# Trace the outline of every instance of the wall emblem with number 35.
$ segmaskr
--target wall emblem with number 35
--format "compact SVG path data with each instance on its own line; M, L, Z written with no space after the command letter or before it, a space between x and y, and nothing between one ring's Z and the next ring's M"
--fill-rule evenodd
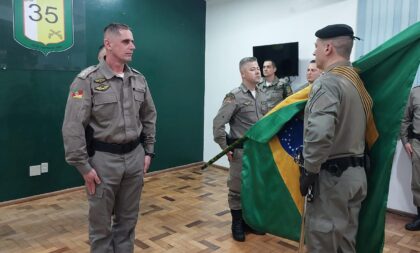
M27 48L40 51L47 56L50 52L57 52L64 51L72 47L74 42L73 21L73 0L13 0L14 21L14 38L18 43Z

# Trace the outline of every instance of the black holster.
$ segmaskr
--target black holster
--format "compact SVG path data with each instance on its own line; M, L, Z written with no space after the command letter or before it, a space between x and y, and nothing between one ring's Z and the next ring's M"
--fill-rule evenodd
M408 139L416 139L420 141L420 134L417 134L413 132L411 132L410 137L412 137Z
M87 152L89 157L92 157L95 153L95 151L93 147L93 138L94 132L93 128L89 125L85 128L85 134L86 146Z
M232 145L234 143L239 139L235 138L230 138L226 133L226 142L228 146ZM243 147L243 143L241 143L237 145L236 144L235 149L242 149Z

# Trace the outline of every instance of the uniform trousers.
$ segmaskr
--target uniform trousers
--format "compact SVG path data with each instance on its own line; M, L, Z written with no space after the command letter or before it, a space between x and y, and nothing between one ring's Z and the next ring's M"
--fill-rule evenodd
M412 176L411 187L413 195L413 202L416 207L420 207L420 141L416 139L411 139L413 140L410 140L412 147L413 151L412 160Z
M241 195L240 197L241 191L241 181L242 163L243 149L234 149L233 155L233 159L230 163L229 175L227 183L228 189L229 189L228 194L228 198L229 208L232 210L241 210Z
M143 185L144 149L141 144L134 150L125 154L115 154L104 152L96 151L94 156L90 158L89 162L96 171L102 183L96 186L96 191L94 195L88 195L89 205L89 236L92 253L128 253L133 252L134 248L135 229L137 222L139 210L140 198ZM114 209L114 216L111 215Z
M355 246L358 227L358 217L362 202L365 198L367 193L367 183L365 171L363 167L348 167L340 177L335 176L325 170L321 170L319 174L319 180L315 187L314 201L308 203L307 207L305 223L306 244L309 253L332 253L341 252L345 253L356 252Z

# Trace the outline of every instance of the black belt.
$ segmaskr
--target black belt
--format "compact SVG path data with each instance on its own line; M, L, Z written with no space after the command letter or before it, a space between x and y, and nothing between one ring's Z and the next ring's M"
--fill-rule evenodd
M338 177L340 177L343 172L349 167L359 167L357 166L364 167L365 165L365 161L364 157L355 157L351 156L353 157L344 157L327 160L326 162L321 165L321 169L325 170Z
M416 138L414 139L420 140L420 134L417 134L413 132L411 133L411 137Z
M141 142L142 144L142 138L137 138L137 139L127 143L121 144L107 143L93 139L92 142L92 147L95 151L110 152L108 153L119 154L125 154L130 152L136 148Z

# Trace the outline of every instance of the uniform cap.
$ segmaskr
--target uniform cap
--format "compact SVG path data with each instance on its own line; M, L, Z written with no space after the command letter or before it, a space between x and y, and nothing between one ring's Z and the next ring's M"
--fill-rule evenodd
M357 39L359 40L361 39L355 36L354 35L353 29L349 26L345 24L335 24L333 25L329 25L317 31L316 30L315 36L321 39L333 38L335 37L344 36L348 36L353 39Z

